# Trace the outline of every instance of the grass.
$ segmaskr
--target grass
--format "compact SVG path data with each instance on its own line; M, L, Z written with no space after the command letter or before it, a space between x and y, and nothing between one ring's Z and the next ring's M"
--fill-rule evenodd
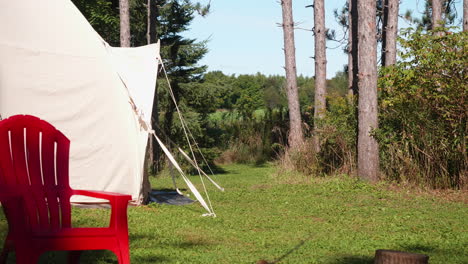
M402 188L391 190L388 185L370 185L348 177L318 178L292 184L287 179L277 179L274 166L229 165L224 167L226 173L216 176L219 183L224 186L227 192L221 193L210 187L210 195L218 218L202 217L203 209L197 204L185 206L153 205L129 208L129 231L132 263L255 263L260 260L278 263L373 263L373 256L376 249L393 249L430 255L430 263L468 263L468 206L465 202L442 195L431 195ZM104 225L109 211L102 209L76 209L72 212L79 225ZM116 258L110 252L85 252L81 263L116 263ZM169 178L156 179L152 178L153 188L173 188ZM60 263L60 254L43 256L41 263ZM0 230L4 236L6 225L3 214L0 218Z

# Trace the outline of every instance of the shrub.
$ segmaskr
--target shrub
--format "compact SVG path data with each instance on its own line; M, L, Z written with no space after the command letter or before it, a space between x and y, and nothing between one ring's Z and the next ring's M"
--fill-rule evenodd
M280 163L283 168L287 170L295 170L307 175L318 175L342 173L352 174L356 166L356 131L357 127L356 110L356 105L352 98L346 98L338 96L332 96L327 98L327 111L324 118L316 121L319 128L312 132L312 136L307 138L304 143L300 148L292 150L288 150L280 156ZM320 140L321 147L319 153L315 153L314 146L317 136Z
M320 129L315 133L319 136L321 143L320 154L319 152L322 173L345 173L349 174L353 173L356 167L356 150L357 128L356 103L352 97L348 98L337 96L327 98L327 112L325 118L317 121Z
M466 100L468 92L468 32L455 33L447 32L441 36L429 33L425 34L409 29L403 33L404 38L400 38L400 44L403 49L401 55L402 61L393 66L381 69L381 77L379 81L380 97L380 127L376 132L381 152L381 163L383 171L389 179L400 181L408 181L428 185L437 188L464 188L468 185L466 144L467 132L467 105Z
M258 164L272 159L280 152L285 141L287 128L284 126L286 113L280 109L271 110L267 109L264 109L255 111L251 118L246 119L235 111L231 112L224 112L211 121L210 127L215 127L219 135L217 145L224 150L220 157L216 161L223 164L236 162L243 163L254 163Z

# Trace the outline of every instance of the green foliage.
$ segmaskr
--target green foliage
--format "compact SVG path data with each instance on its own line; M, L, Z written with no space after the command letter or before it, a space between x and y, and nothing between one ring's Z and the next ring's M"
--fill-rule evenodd
M352 173L356 166L356 148L357 128L356 103L350 98L335 96L329 96L327 99L327 109L325 117L314 122L319 122L319 126L305 142L301 148L292 150L282 155L280 160L283 167L289 170L295 170L309 176L330 175L340 173ZM320 140L321 149L319 153L314 152L314 145L316 139Z
M262 87L264 80L264 76L259 74L257 76L247 75L241 75L236 78L235 86L239 92L239 97L236 102L235 107L245 119L251 119L253 112L257 109L264 107L263 102L263 98L264 96Z
M356 167L356 159L357 125L358 125L356 112L357 104L353 98L334 96L329 96L327 100L327 112L324 118L318 121L320 129L314 133L320 138L321 147L319 155L320 168L320 172L328 174L345 173L352 173Z
M380 93L380 128L376 134L380 142L382 163L386 175L391 179L402 181L410 181L428 185L439 188L463 188L467 186L467 157L466 152L467 126L468 114L466 110L468 90L468 32L453 33L447 31L442 37L430 33L424 34L420 31L414 31L410 29L406 31L400 41L403 51L400 56L403 60L393 67L382 69L379 83Z
M208 83L196 82L184 83L186 84L181 85L184 92L184 98L187 102L187 105L194 109L199 113L205 116L216 111L218 109L219 109L223 102L221 96L221 92L218 86Z
M209 105L208 110L212 110L217 107L217 111L208 115L206 119L202 121L206 130L206 136L213 139L213 143L209 146L223 151L217 162L224 163L234 162L253 163L261 163L272 158L280 146L284 144L285 116L286 112L283 106L285 99L283 93L284 77L276 76L266 76L261 74L251 75L227 76L220 72L210 72L205 75L200 85L205 87L206 91L211 94L205 102Z
M270 76L265 80L264 87L264 103L266 108L270 110L283 108L287 108L287 100L284 91L286 81L285 77L276 75L274 76Z
M120 39L119 34L119 26L120 24L118 7L119 5L118 1L96 0L72 0L73 2L86 18L93 27L110 45L115 46L119 46Z
M299 102L303 113L305 107L309 106L314 104L315 96L315 83L314 78L308 77L307 77L300 75L297 79L298 90L299 94Z
M335 97L335 96L346 97L348 93L349 88L348 87L348 73L344 71L341 71L336 73L335 77L329 80L327 80L327 93L332 96Z
M210 92L221 98L223 102L218 106L223 109L209 115L210 122L208 122L207 131L210 136L221 139L216 147L224 151L219 160L225 162L252 162L256 163L275 158L282 153L287 142L288 119L287 104L285 93L285 78L281 76L266 76L261 74L251 75L227 76L219 72L209 72L205 77L201 85L209 87ZM314 82L314 78L299 76L297 80L298 85L304 123L309 127L313 127ZM328 89L332 97L341 96L347 93L347 74L339 73L336 77L328 81ZM220 102L210 99L213 107Z
M120 30L119 7L119 0L114 0L110 1L106 0L71 0L78 8L97 32L112 46L120 46ZM147 1L143 0L130 0L130 18L131 46L140 46L147 43L146 36L147 24L147 12L146 5Z
M279 111L267 112L262 111L262 115L258 116L252 114L252 118L246 120L242 115L237 112L224 112L218 113L218 118L212 120L212 127L217 127L219 134L218 146L224 150L217 160L220 163L231 163L235 162L242 163L252 163L257 164L262 163L272 158L277 147L276 144L283 141L284 130L276 125L284 123L284 116Z
M203 84L211 86L210 90L216 93L218 97L221 101L218 108L223 109L227 109L232 110L239 96L239 95L234 88L235 78L234 76L229 76L225 75L220 71L214 71L204 74Z

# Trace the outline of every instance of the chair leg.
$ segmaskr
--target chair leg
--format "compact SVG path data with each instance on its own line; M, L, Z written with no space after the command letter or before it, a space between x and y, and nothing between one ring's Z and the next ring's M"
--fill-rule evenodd
M16 256L16 264L37 264L40 256L41 255L40 252L34 252L24 251L20 251L23 252L29 252L26 254L15 254ZM21 252L19 251L18 251L16 252Z
M6 264L8 257L9 251L4 247L0 255L0 264Z
M29 256L25 254L16 254L16 264L26 264L31 263L31 264L34 262L30 262Z
M4 243L4 245L2 251L0 255L0 264L6 264L6 263L8 259L9 252L13 251L14 249L14 248L11 241L7 238Z
M128 248L125 250L121 248L118 250L114 251L114 253L117 257L118 261L119 264L130 264L130 257L129 253Z
M82 251L69 251L68 254L68 259L67 263L72 264L79 264L80 260L80 258Z

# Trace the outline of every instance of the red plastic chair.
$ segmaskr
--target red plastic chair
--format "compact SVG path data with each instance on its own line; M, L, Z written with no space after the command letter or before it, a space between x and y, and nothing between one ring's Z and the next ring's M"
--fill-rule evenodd
M69 185L69 149L70 141L59 131L47 122L32 116L16 115L0 122L0 200L9 225L9 230L0 259L0 263L5 263L9 252L15 251L17 263L31 264L37 262L40 255L47 251L70 251L69 260L74 263L78 262L81 250L111 250L117 256L119 263L130 264L128 235L127 212L127 206L131 196L108 192L77 190L71 189ZM109 227L97 228L71 228L71 210L70 199L71 195L83 195L108 200L112 208Z

